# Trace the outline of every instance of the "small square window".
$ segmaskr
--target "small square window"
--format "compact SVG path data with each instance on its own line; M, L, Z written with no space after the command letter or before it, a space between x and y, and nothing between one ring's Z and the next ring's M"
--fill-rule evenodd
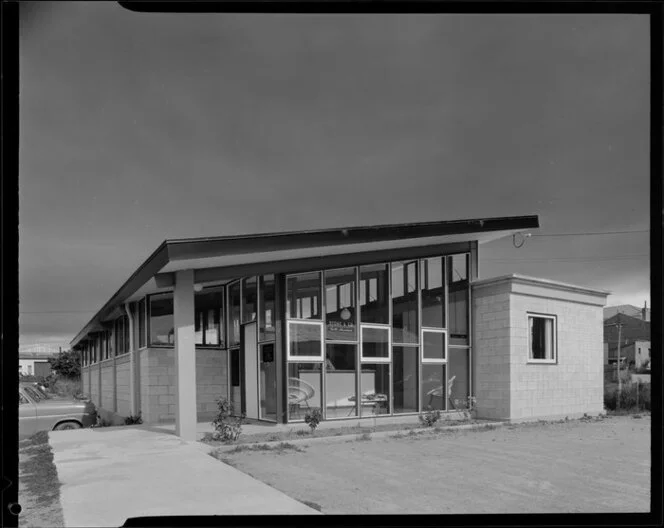
M555 363L557 359L556 354L556 320L555 316L539 315L528 314L529 356L529 362L536 362Z

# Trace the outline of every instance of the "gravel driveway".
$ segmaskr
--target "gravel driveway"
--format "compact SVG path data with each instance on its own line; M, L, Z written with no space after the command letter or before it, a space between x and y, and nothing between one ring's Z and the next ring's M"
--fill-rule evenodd
M307 445L304 452L284 451L281 455L270 452L242 452L226 457L232 465L293 497L320 505L323 513L338 514L495 513L648 512L650 505L650 417L637 418L622 416L600 420L506 426L491 430L444 433L431 436L360 440L332 444L312 443Z

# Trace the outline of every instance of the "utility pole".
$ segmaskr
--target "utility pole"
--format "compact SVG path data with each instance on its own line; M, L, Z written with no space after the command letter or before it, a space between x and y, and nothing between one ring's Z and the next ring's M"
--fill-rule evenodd
M621 335L622 323L615 323L619 330L618 337L617 355L618 353L617 362L618 389L618 396L616 404L616 408L620 407L619 406L622 388L621 376L620 376L621 346Z

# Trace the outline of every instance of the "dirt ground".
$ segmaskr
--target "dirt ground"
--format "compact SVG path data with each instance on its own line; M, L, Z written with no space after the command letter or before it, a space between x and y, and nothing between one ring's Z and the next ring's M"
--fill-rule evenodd
M301 501L318 505L323 513L332 514L559 513L648 512L650 507L650 417L613 416L602 420L512 425L489 430L442 433L430 436L359 440L331 444L321 443L308 444L303 452L285 450L279 453L254 451L241 452L227 456L228 462L239 469Z

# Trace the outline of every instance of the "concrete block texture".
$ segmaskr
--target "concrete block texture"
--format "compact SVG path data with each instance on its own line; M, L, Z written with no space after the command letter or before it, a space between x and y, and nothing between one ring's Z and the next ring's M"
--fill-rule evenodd
M479 417L502 419L535 419L546 416L596 414L603 411L603 328L602 309L607 293L539 279L523 280L516 276L484 281L473 289L472 303L475 326L473 330L475 352L474 385ZM538 364L529 361L529 339L528 313L556 316L557 361L553 364Z

